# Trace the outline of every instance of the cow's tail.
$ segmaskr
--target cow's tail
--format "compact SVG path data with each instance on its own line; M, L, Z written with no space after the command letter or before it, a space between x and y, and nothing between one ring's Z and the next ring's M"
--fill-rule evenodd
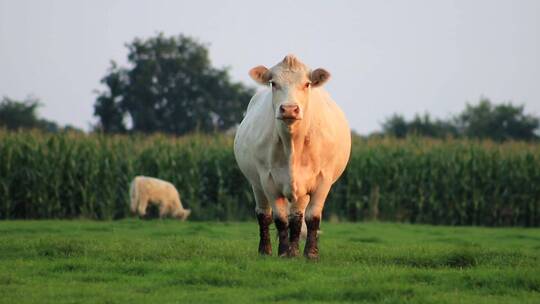
M132 214L136 214L138 206L138 201L139 201L138 197L138 193L137 188L136 179L135 179L131 182L130 187L130 210Z

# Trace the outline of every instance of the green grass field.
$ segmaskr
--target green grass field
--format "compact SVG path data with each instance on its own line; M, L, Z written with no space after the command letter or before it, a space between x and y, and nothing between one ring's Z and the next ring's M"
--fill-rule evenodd
M506 228L437 227L418 225L375 223L323 223L320 243L321 257L317 263L302 258L288 259L257 256L258 229L255 223L211 223L129 219L114 222L74 221L0 221L0 303L165 303L228 302L235 303L284 302L449 303L540 303L540 229Z

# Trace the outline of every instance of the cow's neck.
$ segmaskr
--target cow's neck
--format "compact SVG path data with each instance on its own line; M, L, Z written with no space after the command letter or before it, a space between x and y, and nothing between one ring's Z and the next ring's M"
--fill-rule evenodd
M307 137L309 133L309 120L303 119L292 126L287 126L282 123L278 129L278 133L279 141L283 150L284 155L288 158L291 165L297 161L300 155L302 155L305 145Z
M273 147L275 149L273 154L276 162L273 163L280 163L285 166L290 179L288 182L291 187L292 192L296 194L296 183L302 162L305 153L310 141L310 130L311 120L309 116L304 115L303 119L297 122L292 126L288 126L278 121L279 126L277 126L275 134L275 141L277 145Z

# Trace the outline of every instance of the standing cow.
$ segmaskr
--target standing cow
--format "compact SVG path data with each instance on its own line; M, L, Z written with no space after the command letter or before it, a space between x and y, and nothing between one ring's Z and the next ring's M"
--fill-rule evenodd
M331 186L343 172L349 159L351 146L351 134L345 115L322 87L331 75L324 69L311 70L293 55L288 55L279 63L270 69L263 66L258 66L250 70L249 74L257 82L269 87L255 94L248 105L247 112L237 131L234 144L234 152L238 165L251 184L256 202L256 211L260 229L259 254L271 255L271 243L269 233L269 226L273 218L278 231L279 240L278 255L283 256L297 256L299 252L299 237L304 216L308 229L304 255L309 258L318 258L317 232L319 228L323 207Z

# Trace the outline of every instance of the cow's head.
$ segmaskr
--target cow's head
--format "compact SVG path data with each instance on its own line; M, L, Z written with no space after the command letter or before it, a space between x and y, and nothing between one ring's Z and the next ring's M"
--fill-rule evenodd
M174 217L181 220L181 221L185 221L189 216L191 214L191 210L189 209L178 209L180 210L176 210L173 214Z
M304 114L309 105L311 89L317 87L322 86L330 77L330 73L321 68L312 71L304 64L293 55L287 55L280 63L269 69L263 66L258 66L250 70L249 75L257 82L261 84L270 86L272 91L272 101L276 119L280 120L289 125L304 118Z

